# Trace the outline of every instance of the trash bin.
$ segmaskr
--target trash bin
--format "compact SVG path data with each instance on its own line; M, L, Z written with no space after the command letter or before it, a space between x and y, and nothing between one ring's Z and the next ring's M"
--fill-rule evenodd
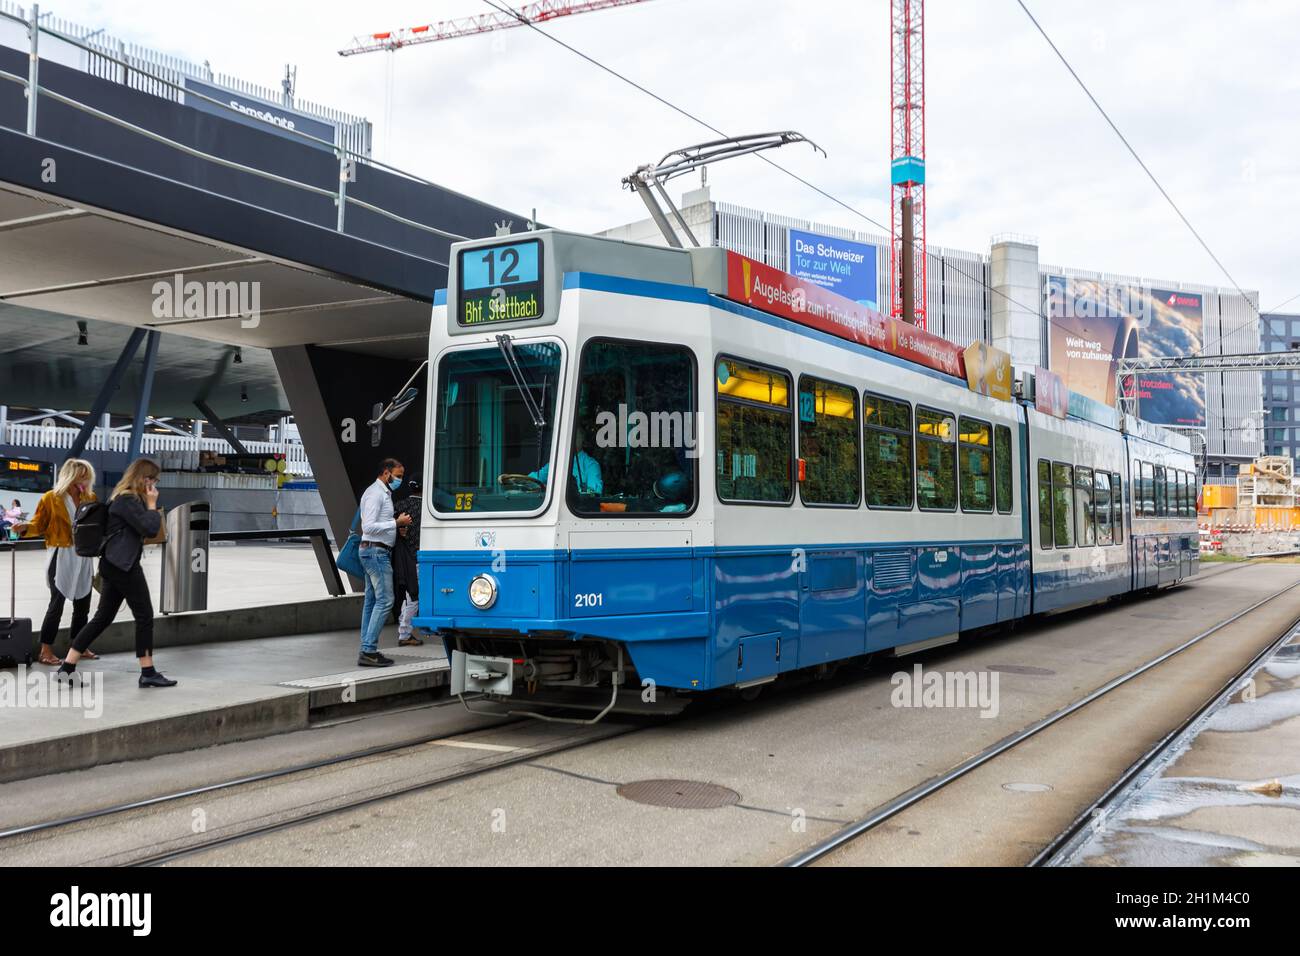
M211 503L204 501L194 501L182 504L168 511L165 516L166 539L163 549L160 611L164 614L207 609L210 518Z

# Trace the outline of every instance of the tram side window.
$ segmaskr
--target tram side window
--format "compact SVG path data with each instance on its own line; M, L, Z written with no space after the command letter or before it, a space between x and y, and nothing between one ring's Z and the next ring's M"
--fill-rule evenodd
M1073 509L1074 501L1074 467L1068 464L1056 462L1052 467L1052 516L1055 547L1072 547L1074 527Z
M1124 515L1122 487L1122 479L1118 473L1111 473L1111 480L1112 510L1114 544L1118 545L1123 543L1124 537Z
M960 493L962 510L968 512L991 513L993 509L992 462L992 431L989 423L964 417L959 418L959 439Z
M1111 489L1109 473L1098 470L1094 474L1094 498L1096 533L1096 544L1106 546L1113 544L1112 527Z
M1155 505L1153 477L1154 473L1152 465L1141 461L1139 465L1140 481L1140 509L1135 508L1135 512L1144 517L1155 517Z
M924 510L956 511L957 501L956 448L955 420L950 413L918 406L916 412L916 482L918 507Z
M994 430L995 436L996 501L998 513L1009 513L1013 510L1011 429L1007 426L997 425Z
M1052 502L1052 470L1050 462L1040 459L1037 464L1038 484L1039 543L1042 549L1049 549L1053 547Z
M1167 490L1168 492L1166 469L1162 466L1156 465L1154 481L1155 493L1155 514L1159 517L1167 516Z
M1194 481L1191 473L1183 472L1183 487L1184 493L1182 515L1184 517L1193 517L1195 510Z
M1080 546L1091 546L1096 544L1096 538L1093 505L1093 471L1089 468L1079 466L1076 470L1076 496L1075 506L1078 523L1076 540Z
M805 461L805 478L799 487L804 504L856 506L859 502L861 481L857 420L857 394L855 389L801 375L799 382L799 457Z
M789 503L792 498L792 417L790 405L790 377L787 373L730 358L719 358L715 372L717 392L717 441L716 462L718 495L723 501Z
M866 503L869 507L911 509L913 501L913 434L911 406L907 402L894 400L866 392L863 397L863 454L865 466Z
M675 515L693 510L696 498L696 367L692 351L684 346L594 338L585 345L579 373L572 458L566 474L569 506L578 515ZM535 477L545 481L548 475L540 471Z
M1173 494L1169 509L1171 516L1182 517L1185 513L1185 503L1186 489L1185 474L1180 470L1173 470L1172 486Z

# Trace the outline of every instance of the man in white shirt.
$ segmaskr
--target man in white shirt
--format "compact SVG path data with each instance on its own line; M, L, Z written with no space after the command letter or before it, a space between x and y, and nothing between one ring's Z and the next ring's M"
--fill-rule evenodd
M412 522L409 513L395 517L391 493L401 486L405 467L396 459L386 458L380 464L377 477L363 493L360 504L362 537L359 555L365 574L365 593L361 626L361 641L358 666L392 666L393 660L378 652L378 638L394 602L391 551L396 542L398 528Z

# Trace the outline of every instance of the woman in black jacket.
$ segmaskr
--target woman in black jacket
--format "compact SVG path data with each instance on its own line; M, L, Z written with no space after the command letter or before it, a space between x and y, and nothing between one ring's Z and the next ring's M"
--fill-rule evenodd
M112 623L124 602L129 606L135 621L135 650L141 666L139 687L171 687L178 683L163 676L153 667L153 609L147 582L140 563L144 539L155 537L160 531L163 515L157 510L159 466L150 459L142 458L131 463L111 495L104 550L98 569L102 583L100 600L94 616L76 636L60 672L72 675L77 663L93 641Z

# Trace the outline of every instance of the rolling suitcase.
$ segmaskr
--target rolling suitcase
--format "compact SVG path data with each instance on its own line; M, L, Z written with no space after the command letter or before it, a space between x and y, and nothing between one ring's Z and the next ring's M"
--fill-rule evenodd
M6 620L0 616L0 666L24 664L28 665L32 664L32 620L16 618L16 543L10 542L11 560L11 576L10 580L11 602L10 617Z

